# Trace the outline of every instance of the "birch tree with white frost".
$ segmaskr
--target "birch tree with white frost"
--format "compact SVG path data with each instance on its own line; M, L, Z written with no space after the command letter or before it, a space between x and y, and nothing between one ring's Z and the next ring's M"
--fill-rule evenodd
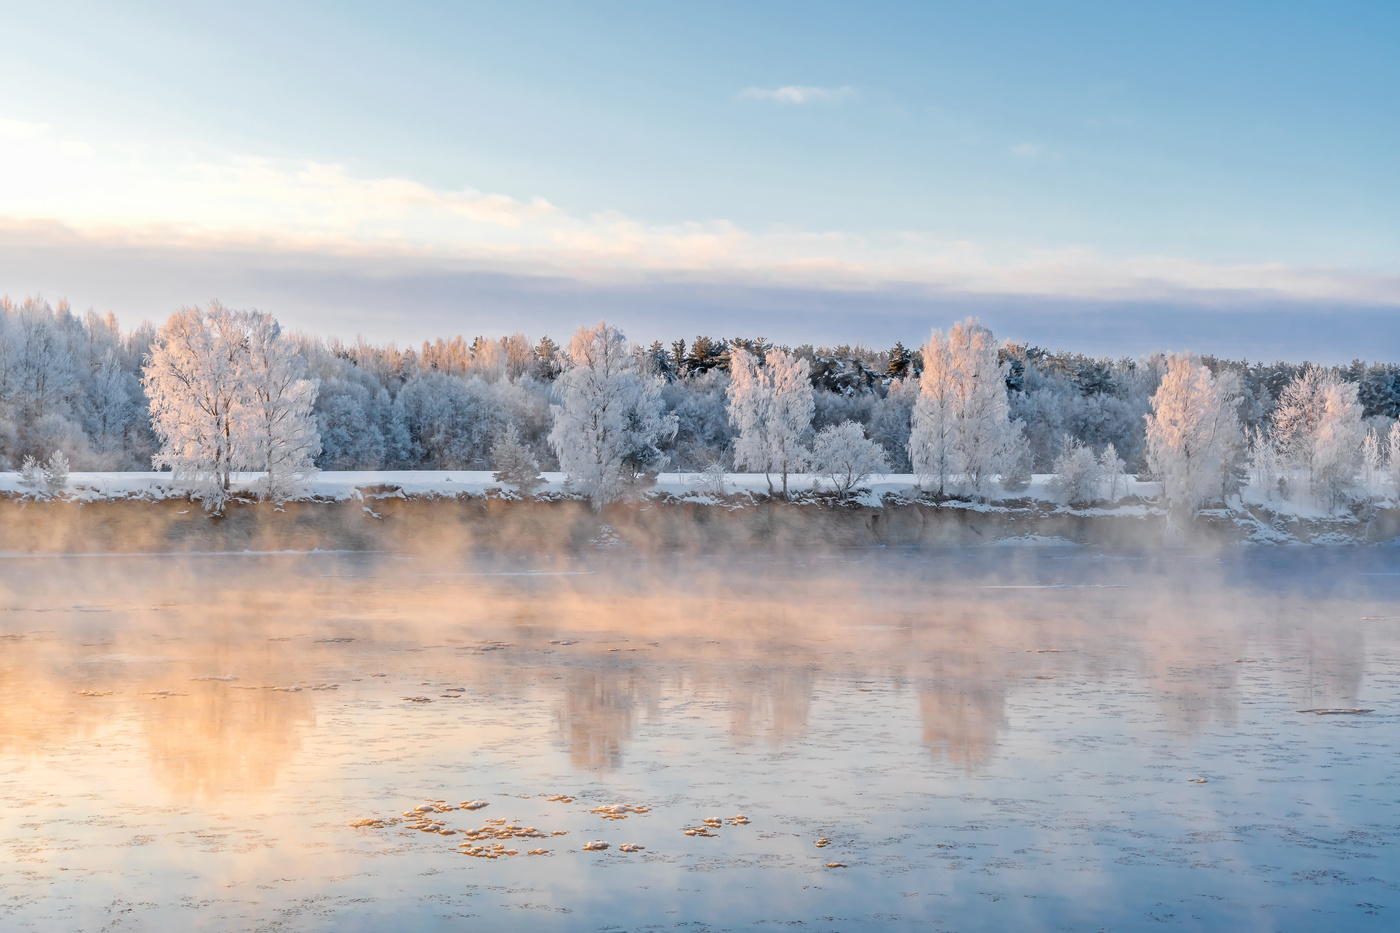
M1161 477L1165 497L1170 505L1193 515L1206 502L1223 497L1227 469L1239 445L1241 432L1236 410L1240 394L1239 381L1232 371L1214 375L1191 356L1172 355L1162 383L1151 399L1152 412L1145 417L1149 466Z
M245 468L264 472L262 494L279 502L318 472L312 461L321 451L321 442L313 409L318 389L317 381L308 377L306 362L282 332L279 324L267 313L250 312L246 314L247 354L243 361L240 435L246 447L235 457Z
M842 500L846 499L850 492L868 480L872 473L882 473L889 469L889 458L880 444L866 437L864 429L859 423L849 420L837 425L829 425L818 432L813 443L812 458L814 469L830 481Z
M1357 386L1341 379L1338 374L1310 366L1289 383L1281 394L1273 416L1273 435L1289 466L1305 473L1310 491L1318 502L1326 498L1329 508L1334 508L1345 489L1353 483L1364 437Z
M554 383L559 403L550 406L554 421L548 439L571 486L589 497L596 512L606 503L621 499L630 484L637 478L637 464L647 461L649 466L659 466L657 442L675 435L676 416L665 414L661 403L659 378L641 375L622 331L601 321L596 326L581 328L574 336L568 352L568 366Z
M1400 497L1400 421L1396 421L1391 426L1387 436L1387 459L1391 482L1399 499Z
M1383 450L1382 437L1376 429L1367 430L1362 449L1363 479L1363 488L1369 493L1376 484L1380 474L1383 461Z
M234 314L214 301L206 312L194 307L175 312L155 337L143 376L154 431L161 445L152 463L154 467L169 467L176 481L202 490L206 508L217 509L227 497L235 464L235 451L243 390L240 360L246 353L246 335L236 324Z
M1278 450L1289 466L1304 471L1310 488L1313 483L1313 464L1319 427L1323 417L1324 399L1328 385L1335 380L1334 376L1316 367L1309 367L1292 379L1281 393L1272 418L1272 435Z
M1322 394L1321 418L1317 426L1312 459L1313 494L1321 499L1325 499L1329 510L1334 510L1355 483L1356 474L1362 458L1365 431L1356 383L1329 380Z
M1286 481L1284 462L1271 436L1266 434L1261 427L1256 427L1249 443L1248 464L1250 483L1267 500L1277 499L1283 494Z
M953 396L956 373L948 343L942 332L935 329L923 349L924 368L919 382L919 394L911 413L911 430L908 449L913 470L918 476L920 485L935 485L935 493L941 496L957 468L958 458Z
M912 465L922 484L936 484L936 492L941 495L955 479L972 496L985 497L993 479L1005 470L1025 442L1021 422L1011 420L1005 381L1010 368L998 360L998 349L991 331L972 318L953 326L946 337L935 329L923 351L924 364L919 397L914 406L908 447Z
M1118 491L1120 484L1125 485L1123 472L1126 464L1118 455L1114 445L1109 442L1101 453L1098 462L1100 477L1107 485L1106 495L1110 503L1116 503L1118 499Z
M161 444L152 465L170 467L176 480L202 493L206 509L219 510L228 497L233 471L267 470L265 494L283 496L292 480L315 472L309 460L321 450L312 411L316 390L315 382L305 378L305 364L271 317L257 312L227 310L214 301L207 310L185 309L172 315L153 342L142 380L148 396L153 428Z
M743 348L736 348L731 355L731 383L728 390L730 421L738 433L734 441L735 466L764 472L771 496L774 490L771 473L780 473L783 496L788 497L788 474L804 469L810 461L810 453L800 442L810 428L815 406L808 361L777 350L768 352L763 362Z

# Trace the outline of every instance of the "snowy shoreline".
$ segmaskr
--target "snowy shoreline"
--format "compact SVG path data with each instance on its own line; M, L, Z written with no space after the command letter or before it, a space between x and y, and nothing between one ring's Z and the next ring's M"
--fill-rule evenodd
M348 500L360 497L364 490L390 488L407 496L484 496L510 490L512 486L494 479L492 471L321 471L291 500ZM156 500L189 498L188 489L174 482L169 472L74 472L68 474L67 486L59 498L78 501L94 501L139 498ZM913 474L873 474L851 500L877 506L882 497L893 494L904 498L919 495L918 477ZM711 496L708 473L658 473L655 485L646 491L647 498L668 495L679 499ZM763 473L727 473L723 475L724 495L767 495L770 483ZM1037 474L1024 491L993 498L992 502L1028 499L1046 503L1055 501L1047 488L1054 474ZM790 473L787 484L794 493L831 492L831 484L818 474ZM1125 477L1118 481L1124 490L1120 498L1156 499L1160 485ZM545 472L538 492L554 497L570 495L562 472ZM255 495L261 473L234 473L231 494ZM0 494L23 495L32 493L20 483L20 473L0 471ZM782 487L779 476L771 477L774 488Z
M529 550L627 545L641 548L919 546L1159 546L1163 544L1356 545L1400 542L1400 509L1392 498L1372 497L1364 506L1331 514L1306 504L1264 501L1248 487L1223 508L1202 510L1188 529L1170 528L1157 484L1126 476L1121 499L1073 508L1055 500L1051 475L1037 474L1026 489L985 502L933 498L920 491L913 474L877 474L843 503L820 477L808 474L789 476L792 502L769 496L764 474L724 474L722 495L717 494L717 475L663 472L639 500L607 505L599 515L565 485L563 473L548 473L535 501L525 500L486 471L321 472L297 495L278 505L256 501L258 474L235 474L229 512L217 523L166 473L71 473L61 495L49 499L21 486L18 473L0 472L0 527L0 551L83 551L81 528L91 526L119 551L129 545L102 523L130 525L158 551L172 541L218 550L284 549L284 534L296 549L417 548L415 537L460 532L474 547ZM141 503L159 507L142 513L124 509Z

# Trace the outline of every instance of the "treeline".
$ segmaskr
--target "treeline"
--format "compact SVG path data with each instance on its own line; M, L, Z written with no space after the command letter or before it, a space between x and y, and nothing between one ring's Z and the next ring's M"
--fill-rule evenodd
M520 445L546 470L561 468L557 445L550 444L559 379L570 365L569 353L552 340L516 334L500 339L454 337L408 348L299 335L289 337L316 389L311 409L321 445L313 464L327 470L424 469L493 469L492 449L511 424ZM61 450L74 470L148 470L161 450L143 380L158 330L148 323L124 332L113 315L80 314L35 298L0 302L0 469L17 469L27 456L42 460ZM762 365L770 350L804 362L813 406L806 445L824 428L854 423L882 450L891 471L912 472L910 436L926 362L922 348L776 347L764 339L697 338L628 349L638 373L658 379L659 412L675 425L654 441L667 470L734 469L739 431L731 411L734 360L741 352ZM1150 471L1146 417L1170 364L1162 353L1135 359L1097 358L1008 342L995 348L1009 419L1022 425L1027 471L1047 473L1075 443L1098 454L1111 446L1127 472ZM1272 436L1275 411L1289 386L1311 371L1354 387L1364 430L1384 440L1400 411L1400 365L1357 361L1348 366L1318 368L1305 363L1249 363L1206 356L1199 360L1214 375L1230 374L1238 388L1234 411L1241 437L1233 469L1243 474L1250 438Z

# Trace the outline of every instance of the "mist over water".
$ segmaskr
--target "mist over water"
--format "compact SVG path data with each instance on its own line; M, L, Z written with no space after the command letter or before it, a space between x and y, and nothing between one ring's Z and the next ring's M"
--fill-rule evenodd
M555 558L371 554L13 557L0 560L0 917L5 930L220 929L742 929L801 923L803 929L1136 929L1159 920L1195 928L1386 929L1399 903L1392 851L1400 835L1394 757L1400 678L1400 564L1387 548L1339 551L1101 552L1081 547L689 555L604 552ZM544 832L494 860L461 855L462 832L493 818ZM404 813L432 799L452 806L435 815L453 835L411 829ZM651 808L616 820L588 811L617 803ZM703 836L684 833L742 813ZM1330 708L1374 710L1358 714L1298 713Z

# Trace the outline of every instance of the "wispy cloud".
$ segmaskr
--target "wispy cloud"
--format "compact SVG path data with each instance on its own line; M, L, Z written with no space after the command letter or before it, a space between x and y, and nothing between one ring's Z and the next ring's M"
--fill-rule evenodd
M47 135L52 131L52 127L46 124L37 124L0 118L0 137L15 139L36 139Z
M833 103L858 97L858 92L852 87L827 88L808 86L793 85L772 89L749 87L737 95L742 99L770 101L784 104Z
M997 251L994 244L965 242L918 231L855 232L743 227L722 219L655 225L614 211L580 216L539 197L521 198L464 187L445 191L405 178L361 176L344 166L223 153L192 154L149 147L93 145L46 128L0 123L8 141L0 150L0 228L26 238L72 239L134 246L229 252L246 251L308 256L395 257L441 268L462 267L623 277L664 273L718 280L763 280L832 288L866 287L874 283L906 283L968 292L1073 297L1161 296L1171 294L1265 294L1388 305L1400 305L1400 278L1391 273L1267 263L1226 264L1162 255L1114 256L1080 245L1042 252Z
M1012 145L1008 151L1011 156L1019 160L1031 162L1052 162L1060 160L1060 155L1041 144L1023 141Z

